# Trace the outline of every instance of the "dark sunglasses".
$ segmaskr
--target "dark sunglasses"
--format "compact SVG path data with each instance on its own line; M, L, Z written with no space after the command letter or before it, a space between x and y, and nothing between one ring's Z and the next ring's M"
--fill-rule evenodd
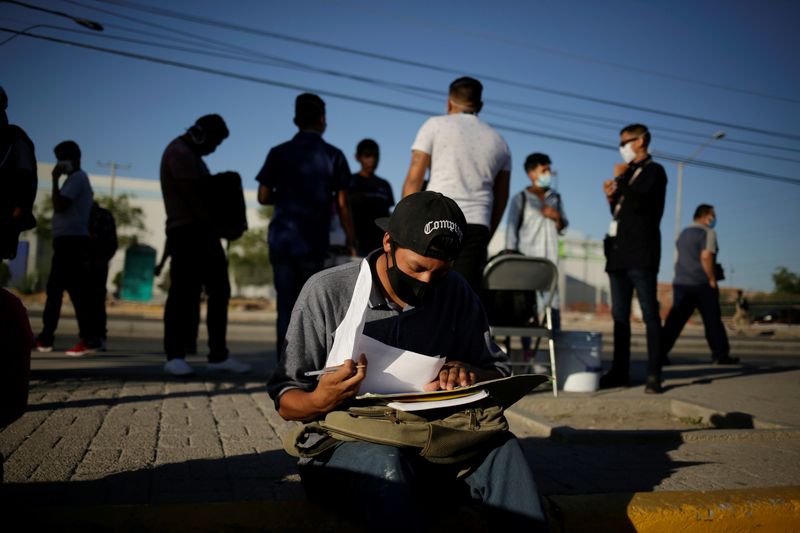
M641 136L637 136L620 142L618 146L623 147L627 144L640 138L641 138Z

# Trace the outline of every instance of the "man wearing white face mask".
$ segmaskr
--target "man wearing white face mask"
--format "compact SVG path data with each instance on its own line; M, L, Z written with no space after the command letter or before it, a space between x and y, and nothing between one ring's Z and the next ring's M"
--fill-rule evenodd
M515 196L510 203L507 221L506 242L506 249L518 251L526 256L546 258L558 265L558 238L568 224L560 194L552 188L551 161L547 154L535 153L528 156L523 166L532 184ZM556 289L552 302L553 311L552 316L554 329L560 329L559 295ZM530 356L530 338L522 337L522 344L526 357ZM548 294L542 293L537 294L538 307L540 310Z
M694 222L682 231L676 243L676 247L678 252L673 283L673 304L665 322L662 334L662 361L668 361L667 357L683 328L695 310L699 311L702 317L713 363L718 364L739 364L739 359L729 355L730 347L726 331L721 319L719 299L718 275L715 271L715 261L718 251L717 237L714 229L717 218L713 205L701 204L695 209Z
M605 242L606 267L610 280L614 329L614 356L611 370L601 378L600 388L627 386L629 382L630 342L630 316L633 293L635 288L646 328L648 359L647 378L645 392L661 393L660 335L661 327L656 291L661 248L660 225L665 199L667 179L663 166L653 162L648 150L651 136L645 125L631 124L620 131L620 153L625 163L615 165L615 177L605 181L603 187L613 217Z

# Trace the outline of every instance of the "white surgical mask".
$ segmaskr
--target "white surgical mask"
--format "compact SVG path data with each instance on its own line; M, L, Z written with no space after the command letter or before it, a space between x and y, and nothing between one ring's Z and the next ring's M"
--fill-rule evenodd
M619 149L621 156L625 163L629 164L636 158L636 154L632 147L632 141L627 143Z
M549 189L552 183L552 177L550 173L540 174L537 179L537 183L540 188L545 189Z

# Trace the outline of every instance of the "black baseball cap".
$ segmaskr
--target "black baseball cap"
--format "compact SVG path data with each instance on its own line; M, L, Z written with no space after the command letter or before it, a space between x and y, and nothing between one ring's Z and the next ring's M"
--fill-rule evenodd
M390 234L392 240L400 247L409 249L423 256L451 261L456 259L461 248L467 224L463 213L455 201L438 192L422 191L407 196L398 203L391 216L376 219L375 223L382 229Z

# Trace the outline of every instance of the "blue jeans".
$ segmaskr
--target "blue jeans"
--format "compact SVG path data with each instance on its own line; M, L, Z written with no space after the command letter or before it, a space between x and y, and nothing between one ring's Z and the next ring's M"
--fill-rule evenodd
M627 377L629 374L631 329L630 324L631 307L634 288L636 291L646 329L648 360L648 375L660 379L661 372L660 349L661 325L657 295L657 270L628 269L608 272L612 299L612 316L614 324L614 353L611 371L615 374Z
M280 352L285 339L293 308L304 284L312 275L324 268L324 257L318 257L294 256L270 250L270 260L273 270L274 283L277 294L277 353L280 357Z
M461 479L455 479L460 466L434 464L423 459L414 451L364 442L343 442L321 460L316 459L299 467L304 488L311 499L342 505L350 516L363 518L369 531L424 531L429 524L425 516L425 511L443 515L451 514L457 511L457 497L469 497L483 502L495 516L495 520L511 531L547 531L547 525L532 474L516 438L509 434L488 452L470 474Z
M699 310L703 320L705 331L705 336L712 353L712 361L728 357L730 349L727 334L721 319L721 312L719 302L719 291L706 284L702 285L673 285L673 304L665 322L662 337L662 351L665 356L669 353L683 328L695 309Z

